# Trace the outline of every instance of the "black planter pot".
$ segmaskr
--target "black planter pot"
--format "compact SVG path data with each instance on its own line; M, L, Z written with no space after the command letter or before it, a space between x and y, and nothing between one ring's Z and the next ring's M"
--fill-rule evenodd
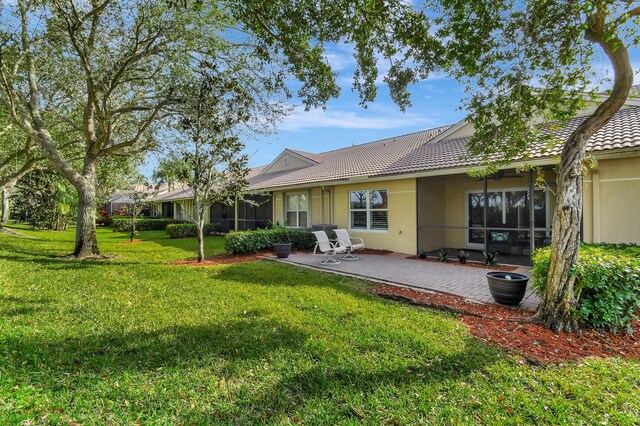
M524 297L529 277L521 274L509 272L490 272L486 274L491 294L497 303L514 306L519 305Z
M292 244L290 243L277 243L275 244L274 245L274 250L278 258L286 258L289 256L291 249Z

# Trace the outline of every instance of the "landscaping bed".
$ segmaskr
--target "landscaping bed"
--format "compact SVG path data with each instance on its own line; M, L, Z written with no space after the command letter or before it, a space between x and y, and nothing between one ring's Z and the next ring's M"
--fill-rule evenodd
M259 260L267 256L272 256L274 253L266 252L255 254L221 254L205 258L202 262L198 262L197 259L181 260L172 262L174 265L202 267L241 263Z
M538 364L554 364L580 360L591 357L619 357L640 360L640 323L636 321L632 323L632 333L618 333L595 330L584 330L579 333L555 333L539 325L528 322L534 312L493 304L482 304L470 301L458 296L449 295L442 293L427 293L406 288L384 285L378 285L369 290L374 294L418 305L440 309L450 310L458 315L474 337L506 349L521 356L530 362Z

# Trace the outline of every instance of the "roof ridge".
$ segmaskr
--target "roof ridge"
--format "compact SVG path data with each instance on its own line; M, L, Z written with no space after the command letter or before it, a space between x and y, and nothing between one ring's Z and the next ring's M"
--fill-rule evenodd
M355 144L351 146L325 151L315 155L322 155L339 151L367 145L385 141L390 140L425 132L441 129L444 131L455 124L447 124L449 125L444 125L432 128L430 128L404 134L393 136L372 141L366 142L359 144Z

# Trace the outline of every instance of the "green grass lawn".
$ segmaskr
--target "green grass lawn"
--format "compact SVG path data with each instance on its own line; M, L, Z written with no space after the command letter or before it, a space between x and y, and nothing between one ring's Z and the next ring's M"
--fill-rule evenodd
M74 234L21 230L38 238L29 240L0 234L0 424L181 424L290 424L473 424L640 424L640 362L615 359L586 361L564 366L534 367L470 337L463 325L451 315L376 298L366 292L368 283L267 261L203 268L170 265L170 261L195 257L195 239L168 240L162 232L141 232L143 243L122 246L127 234L100 229L99 237L103 253L118 256L108 261L75 261L56 258L72 251ZM222 238L207 238L207 253L222 252Z

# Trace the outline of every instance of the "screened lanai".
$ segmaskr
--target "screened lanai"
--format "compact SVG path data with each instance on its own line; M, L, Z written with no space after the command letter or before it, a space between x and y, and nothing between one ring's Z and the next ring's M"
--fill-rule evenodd
M451 258L455 259L457 251L462 249L470 253L472 260L482 260L482 251L499 252L498 262L519 265L531 265L530 255L534 249L550 244L551 230L551 216L555 202L555 173L549 167L539 174L535 171L518 172L514 169L501 171L489 177L476 179L463 174L419 178L417 182L418 212L418 250L434 256L441 249L447 249Z

